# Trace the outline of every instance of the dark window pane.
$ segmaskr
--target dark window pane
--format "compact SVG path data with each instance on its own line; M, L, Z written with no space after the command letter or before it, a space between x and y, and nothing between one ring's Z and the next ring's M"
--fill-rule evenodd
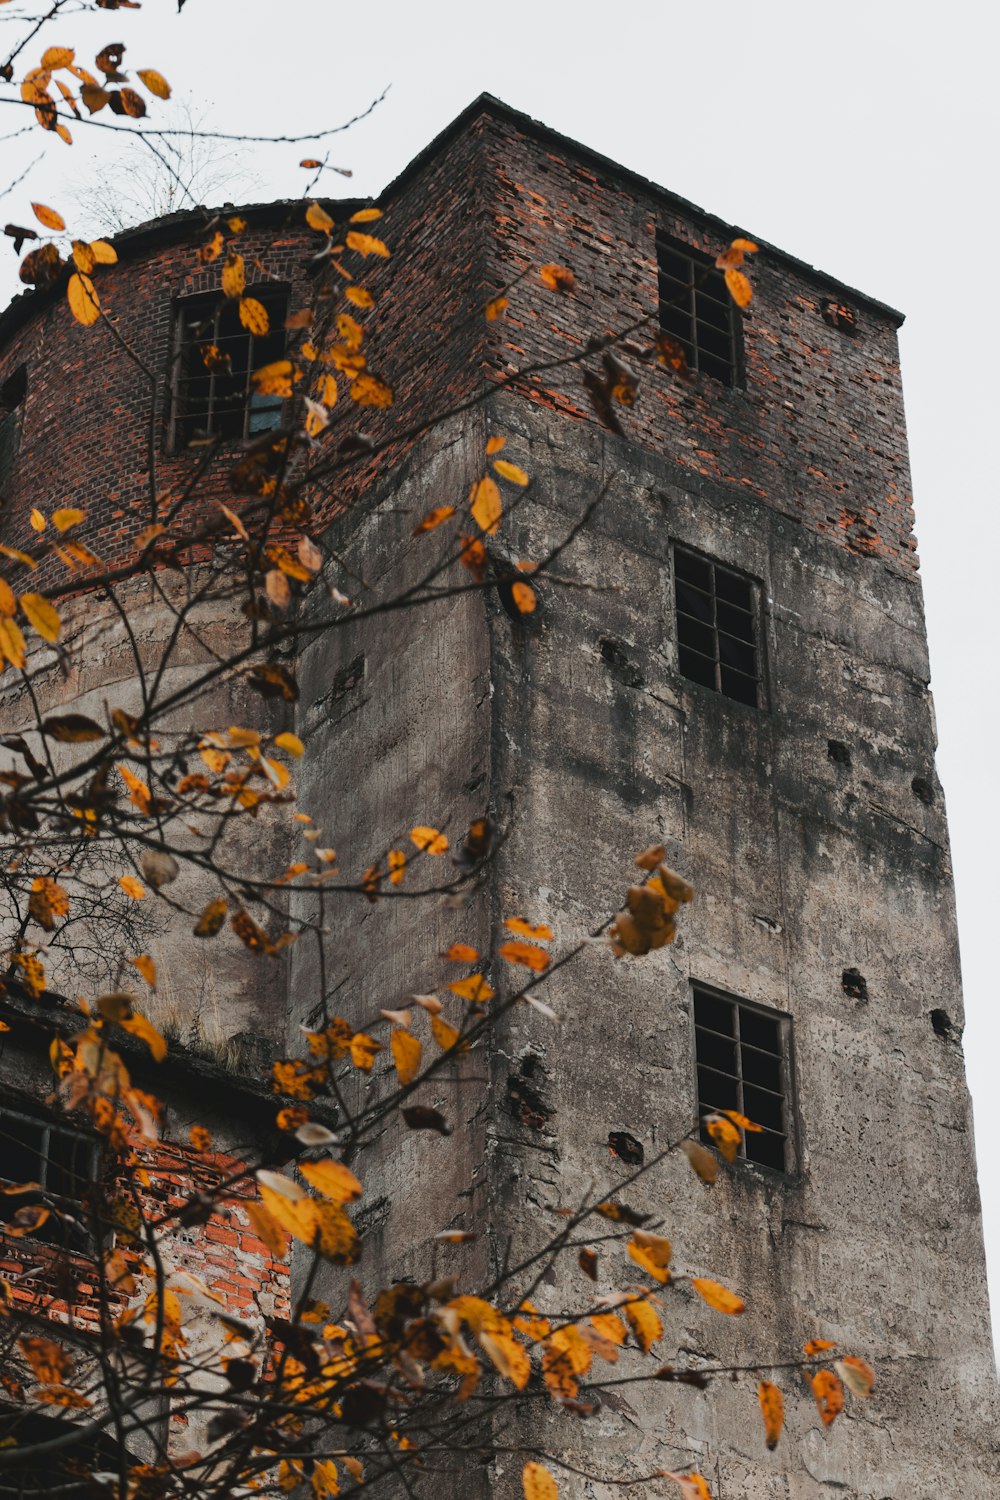
M751 581L745 577L716 566L715 573L715 590L719 599L734 604L747 611L752 609Z
M700 1113L711 1112L715 1110L738 1108L738 1086L736 1080L703 1067L698 1067L698 1092Z
M733 1025L735 1010L733 1004L700 991L695 991L694 1008L696 1024L721 1034L732 1036L734 1031Z
M776 1131L783 1130L783 1116L782 1101L780 1097L746 1083L743 1092L743 1111L752 1122Z
M780 1172L786 1171L786 1142L782 1136L768 1132L757 1134L747 1134L745 1156L749 1160Z
M678 576L676 583L677 599L677 606L679 610L710 625L714 623L713 599L711 593L696 587Z
M721 598L716 601L716 622L720 630L733 637L750 643L754 642L753 619L752 613L725 602Z
M699 623L684 614L679 613L677 619L678 640L681 646L697 652L711 660L715 657L717 636L711 626Z
M256 396L250 379L253 370L283 357L285 346L284 322L287 310L287 291L267 285L253 287L253 296L262 303L270 319L270 331L263 336L254 336L241 324L238 303L214 295L196 298L180 308L173 402L174 441L178 445L218 438L235 440L280 426L284 409L280 398Z
M678 547L675 551L674 560L676 578L691 584L700 590L711 595L713 591L713 567L708 561Z
M742 1043L781 1056L779 1021L742 1007L740 1007L740 1035Z
M721 690L723 695L733 700L754 707L758 706L758 695L756 682L729 668L724 667L720 670Z
M741 1052L742 1073L744 1080L748 1083L759 1085L779 1094L783 1091L782 1069L780 1059L767 1053L758 1052L751 1048L744 1046Z
M681 674L689 680L712 689L717 688L715 663L681 646L679 650L679 662Z
M696 336L699 352L699 368L706 371L709 358L724 365L729 360L730 342L728 331L720 331L699 322L696 326Z
M726 287L723 275L706 257L660 238L657 243L659 270L660 323L665 332L684 341L690 364L697 370L727 385L735 384L737 371L733 336L739 325L739 315Z
M696 1037L696 1046L698 1063L718 1071L735 1075L737 1070L736 1055L736 1045L734 1041L721 1038L713 1033L698 1029Z

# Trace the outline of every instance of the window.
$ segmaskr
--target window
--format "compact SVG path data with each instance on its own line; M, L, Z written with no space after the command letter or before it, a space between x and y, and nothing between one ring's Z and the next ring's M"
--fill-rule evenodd
M790 1169L789 1128L789 1066L791 1018L694 986L694 1011L699 1119L724 1109L735 1109L763 1128L758 1132L745 1132L740 1149L741 1157L780 1172ZM704 1140L711 1140L702 1126Z
M27 368L23 364L6 380L0 385L0 502L4 501L13 482L20 444L22 409L27 393Z
M707 257L662 236L657 237L659 274L659 326L684 348L689 367L730 386L738 384L741 369L742 327L740 315L726 287L724 276Z
M679 670L684 677L736 701L755 706L764 706L757 639L756 585L748 577L681 548L674 547L674 571Z
M84 1249L89 1241L84 1204L87 1189L99 1170L99 1152L97 1140L72 1126L6 1108L0 1109L0 1183L37 1185L24 1193L0 1195L0 1220L17 1223L18 1210L41 1205L51 1210L48 1217L32 1233L32 1239Z
M251 385L251 372L284 356L288 293L286 288L255 284L250 290L268 313L269 331L262 335L251 333L240 321L238 301L213 294L183 299L177 306L171 413L170 447L177 449L214 439L241 440L281 426L283 403L279 396L258 394Z

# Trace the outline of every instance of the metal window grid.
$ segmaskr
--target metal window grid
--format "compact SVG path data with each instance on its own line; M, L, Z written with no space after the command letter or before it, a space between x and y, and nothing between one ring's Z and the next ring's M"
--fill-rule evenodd
M57 1198L65 1205L82 1203L84 1185L98 1175L100 1155L97 1142L81 1131L62 1126L41 1116L34 1116L5 1107L0 1110L0 1181L10 1185L18 1183L18 1177L8 1175L12 1152L21 1156L23 1162L31 1162L32 1170L20 1180L37 1183L44 1197ZM51 1217L32 1237L49 1242L59 1242L64 1238L61 1220ZM58 1160L53 1148L54 1139L63 1145L62 1159ZM70 1194L60 1190L68 1186L77 1187L81 1190ZM85 1240L90 1237L84 1233L78 1237Z
M657 235L657 249L659 276L659 319L661 328L683 346L690 369L710 376L725 385L734 386L740 382L742 370L742 319L726 288L724 276L708 259L661 235Z
M693 988L693 1001L698 1112L703 1140L711 1141L703 1122L706 1115L733 1108L763 1128L758 1132L744 1132L738 1154L744 1159L786 1174L791 1168L790 1091L791 1020L787 1016L755 1006L696 984Z
M246 439L281 426L284 404L281 397L257 395L250 380L254 370L285 356L285 322L290 294L285 286L255 285L247 290L267 309L270 326L267 335L255 335L239 322L238 302L212 294L183 298L176 304L175 317L169 443L171 450L214 439ZM223 358L228 357L228 369L217 363L206 366L202 350L214 344Z
M763 693L758 636L756 587L749 577L675 545L674 550L674 580L679 669L682 675L731 699L757 708L763 705Z

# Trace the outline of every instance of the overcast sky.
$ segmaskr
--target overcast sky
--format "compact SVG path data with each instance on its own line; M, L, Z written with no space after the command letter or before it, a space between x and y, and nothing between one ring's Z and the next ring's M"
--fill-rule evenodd
M426 0L350 6L324 0L189 0L179 17L173 0L145 0L144 9L66 18L45 40L77 46L84 62L109 40L126 41L125 66L158 68L217 128L296 134L349 118L389 85L385 103L333 146L331 159L355 172L351 184L330 176L328 193L375 194L471 99L485 89L740 226L903 310L902 360L940 748L937 765L946 790L958 892L967 1011L965 1051L973 1095L994 1304L1000 1312L1000 1114L995 1103L1000 1044L994 982L998 831L995 754L1000 523L991 434L996 431L997 361L989 341L995 328L1000 237L997 208L997 11L980 0L930 5L924 0L842 0L836 5L631 0L629 5ZM0 222L25 218L31 197L74 213L74 191L94 178L94 154L85 130L70 150L55 141L23 189L0 199ZM238 164L237 192L246 199L292 196L302 192L301 148L247 148ZM0 144L0 190L30 158L18 140ZM12 254L0 267L0 300L15 289ZM21 124L17 109L0 109L0 135ZM0 25L0 53L14 28Z

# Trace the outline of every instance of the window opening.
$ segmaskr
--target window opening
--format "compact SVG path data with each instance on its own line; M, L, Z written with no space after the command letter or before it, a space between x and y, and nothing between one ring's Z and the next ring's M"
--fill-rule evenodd
M674 563L679 670L684 677L732 699L754 707L762 705L755 604L755 585L750 578L675 546Z
M657 241L659 276L659 320L661 329L682 345L690 368L712 377L729 386L737 385L741 363L742 321L725 283L724 275L707 258L659 234Z
M176 449L215 439L237 440L252 437L281 426L284 402L280 396L259 394L252 386L251 372L284 357L288 291L283 287L256 284L252 289L255 298L264 305L270 324L267 334L252 334L240 321L238 300L211 295L187 298L178 303L171 417L171 446Z
M98 1143L84 1132L48 1119L0 1108L0 1182L6 1185L35 1184L23 1193L0 1195L0 1215L4 1221L16 1222L19 1209L41 1205L50 1210L48 1217L31 1233L32 1239L84 1249L91 1239L85 1226L86 1212L84 1205L89 1184L94 1181L100 1168Z
M13 481L20 444L22 415L22 409L27 393L27 366L21 365L0 385L0 502L5 499Z
M694 1003L698 1106L699 1119L726 1109L737 1110L762 1128L759 1132L744 1132L739 1154L747 1160L783 1173L789 1169L788 1050L790 1019L695 986ZM702 1124L702 1139L711 1144L711 1138Z

